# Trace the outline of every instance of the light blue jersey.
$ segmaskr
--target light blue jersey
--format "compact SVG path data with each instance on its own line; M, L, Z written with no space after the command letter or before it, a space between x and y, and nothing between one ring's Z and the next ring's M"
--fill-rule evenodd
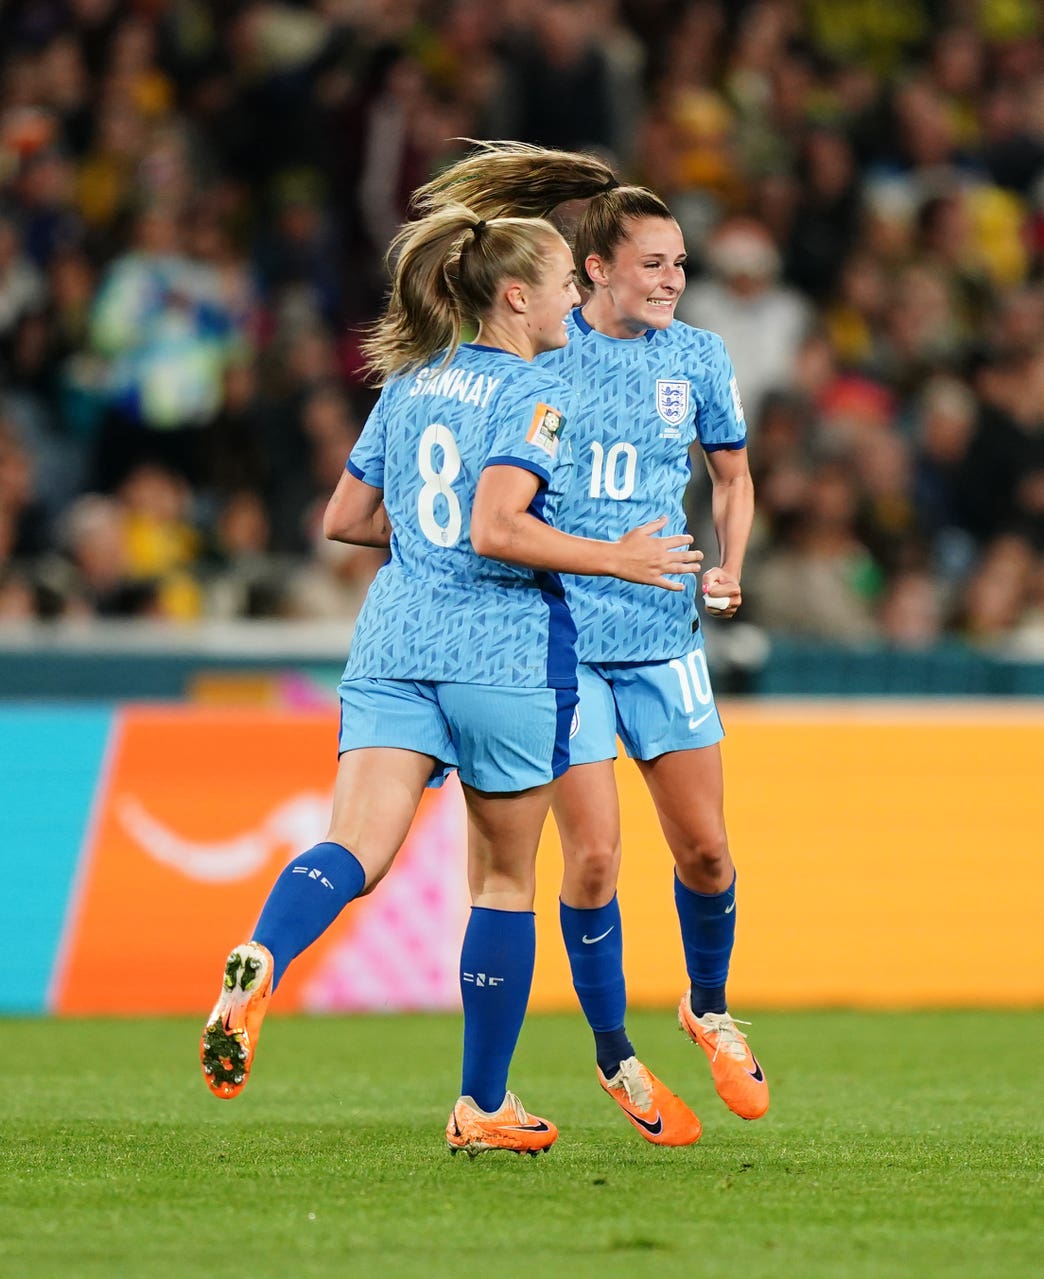
M552 484L547 513L552 523L570 534L613 541L634 527L669 515L663 536L687 532L682 500L691 472L688 447L698 441L705 451L745 448L746 427L732 364L719 335L675 321L665 330L651 330L637 339L613 339L591 329L577 308L568 320L569 345L538 357L538 363L564 377L580 396ZM645 662L673 659L688 651L694 626L697 575L678 578L686 589L677 593L611 578L564 575L568 601L579 635L577 650L580 662Z
M559 577L478 556L470 543L470 519L478 478L486 465L509 464L537 474L542 484L529 510L542 520L546 490L555 466L563 420L572 415L575 398L557 374L501 350L465 343L444 369L436 362L414 374L386 384L346 465L353 476L382 491L393 531L390 557L371 585L357 623L344 677L536 687L572 687L575 683L575 632Z

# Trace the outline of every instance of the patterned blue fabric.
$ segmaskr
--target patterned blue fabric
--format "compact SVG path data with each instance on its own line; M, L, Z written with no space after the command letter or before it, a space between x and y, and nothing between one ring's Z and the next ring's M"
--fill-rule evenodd
M470 516L479 475L488 464L507 464L531 471L542 483L530 511L543 520L545 489L555 468L564 420L572 415L575 397L556 374L503 351L466 343L444 369L438 363L386 385L348 461L348 469L367 484L382 490L393 531L390 558L372 583L355 630L344 678L364 677L530 687L575 685L574 629L558 575L533 571L476 555L470 543Z
M618 737L630 758L649 760L668 752L706 747L722 740L724 733L714 699L700 631L689 637L689 651L669 660L645 663L581 663L578 667L579 704L573 722L569 746L571 763L581 764L616 758Z
M428 786L440 786L454 767L464 783L484 792L515 792L542 785L563 774L569 765L569 730L577 700L574 688L521 688L508 686L365 679L340 681L341 719L339 751L384 747L406 749L430 755L436 762Z
M585 537L615 540L634 527L669 514L665 535L686 532L682 500L690 474L689 446L697 443L705 450L745 448L746 424L731 362L719 335L675 321L664 331L651 331L636 339L613 339L591 329L577 309L568 320L569 344L539 357L536 362L562 375L578 393L579 404L567 427L547 502L548 519L557 527ZM672 659L690 648L698 574L680 579L687 589L676 594L611 578L564 576L568 600L579 634L578 657L581 662L646 661Z

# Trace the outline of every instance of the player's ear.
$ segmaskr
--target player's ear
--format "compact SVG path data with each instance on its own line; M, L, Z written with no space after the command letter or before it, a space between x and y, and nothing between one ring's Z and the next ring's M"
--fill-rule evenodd
M596 285L608 285L608 279L605 269L605 260L597 254L590 254L585 259L584 268L588 278Z
M517 313L524 313L527 309L527 301L524 286L518 282L513 282L506 288L504 296L510 309Z

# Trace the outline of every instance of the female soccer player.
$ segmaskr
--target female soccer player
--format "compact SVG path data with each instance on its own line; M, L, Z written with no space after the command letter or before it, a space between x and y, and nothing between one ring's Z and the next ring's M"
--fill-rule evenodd
M636 1057L625 1029L626 998L616 886L621 855L620 820L613 765L618 734L646 781L675 861L674 892L689 982L679 1006L679 1024L708 1055L717 1092L733 1112L752 1120L766 1113L769 1097L764 1074L727 1008L726 983L735 934L735 871L725 830L720 740L724 734L711 691L694 588L668 598L618 581L568 578L567 596L578 627L579 705L570 744L571 766L552 800L565 856L560 919L577 995L595 1036L599 1081L645 1138L662 1143L672 1138L664 1086ZM673 319L686 280L682 232L664 202L644 188L620 185L611 169L592 157L508 143L485 144L419 190L416 207L431 210L448 198L463 200L484 215L547 215L564 202L587 199L573 229L574 258L588 299L569 319L570 342L539 361L584 392L568 433L572 466L559 468L548 510L555 525L577 535L609 537L632 521L668 512L671 532L686 527L682 501L690 470L690 446L700 444L710 474L719 563L703 573L702 592L717 617L732 618L742 602L741 572L753 516L753 490L745 448L746 427L732 366L720 337Z
M385 385L325 513L325 531L331 538L391 547L362 608L342 683L339 763L328 838L292 861L278 877L250 941L235 947L226 962L222 992L202 1034L201 1060L207 1083L217 1097L234 1097L246 1083L270 994L295 956L319 937L351 900L372 890L389 868L407 832L425 786L458 768L469 815L469 879L473 905L461 956L464 1037L462 1089L446 1129L450 1150L505 1149L538 1153L556 1140L555 1125L530 1114L507 1088L508 1070L528 1001L534 958L534 865L553 780L568 766L567 735L576 700L575 633L557 572L611 574L681 592L664 574L696 572L701 557L682 534L659 538L661 519L609 543L560 533L543 520L545 496L573 396L559 377L531 360L566 343L565 316L579 298L569 246L548 222L509 218L485 220L453 206L403 230L391 250L397 263L389 306L369 344L370 362ZM477 342L460 344L463 322L479 321Z

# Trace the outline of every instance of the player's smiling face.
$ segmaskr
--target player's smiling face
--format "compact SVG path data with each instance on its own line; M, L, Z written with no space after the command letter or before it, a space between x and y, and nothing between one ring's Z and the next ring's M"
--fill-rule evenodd
M536 286L528 286L527 329L535 354L565 346L568 340L564 322L571 309L579 304L580 297L576 281L576 274L571 252L563 240L553 243L542 278Z
M676 305L685 287L685 249L680 229L674 219L652 218L630 219L627 236L616 245L612 258L590 255L585 266L596 287L591 300L584 310L585 316L594 327L609 336L625 338L634 337L648 329L666 329L673 320Z

